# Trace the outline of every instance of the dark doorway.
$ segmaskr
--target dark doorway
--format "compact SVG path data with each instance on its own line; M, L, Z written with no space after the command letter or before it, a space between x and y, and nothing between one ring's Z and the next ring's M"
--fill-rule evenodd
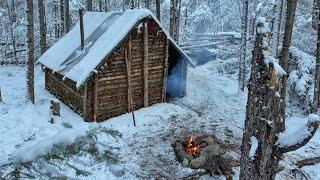
M175 48L175 47L170 44L169 47L169 56L168 60L169 64L168 73L167 94L168 99L169 98L179 98L184 96L185 95L186 83L186 65L187 65L185 60Z

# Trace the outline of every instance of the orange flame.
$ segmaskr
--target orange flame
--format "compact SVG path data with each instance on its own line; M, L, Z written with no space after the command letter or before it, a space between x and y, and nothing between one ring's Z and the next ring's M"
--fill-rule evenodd
M187 151L188 155L193 156L197 154L195 153L198 153L200 149L200 146L195 145L194 139L195 141L195 136L193 133L188 141L187 147Z

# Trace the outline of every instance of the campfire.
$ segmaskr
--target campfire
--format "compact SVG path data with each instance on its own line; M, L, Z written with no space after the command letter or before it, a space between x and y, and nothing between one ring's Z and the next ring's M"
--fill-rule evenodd
M203 169L210 173L215 173L219 172L225 175L228 175L232 174L232 160L223 156L226 154L226 150L221 147L221 143L218 139L213 136L206 136L208 135L196 137L196 134L191 135L180 139L175 142L173 146L176 156L178 160L184 167L188 167L192 169Z
M189 156L196 156L199 152L201 148L201 146L200 145L196 145L195 138L196 138L194 134L193 133L190 137L189 141L188 139L187 149L186 147L186 152L187 152Z

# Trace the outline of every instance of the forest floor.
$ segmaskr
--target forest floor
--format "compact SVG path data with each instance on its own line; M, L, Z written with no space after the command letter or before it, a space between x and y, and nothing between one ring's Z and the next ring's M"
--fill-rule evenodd
M44 90L44 75L39 66L36 67L35 85L36 99L35 105L28 104L25 95L25 76L26 68L21 66L0 66L0 83L3 99L0 105L0 165L6 163L15 152L31 143L35 144L50 141L66 128L64 122L70 124L74 130L79 131L87 130L94 127L106 127L119 131L123 136L117 139L111 138L106 141L118 148L120 162L116 168L118 172L123 170L124 174L115 173L114 168L107 164L98 163L85 166L86 171L91 172L86 176L77 176L73 171L62 171L69 177L84 179L118 179L143 179L152 177L158 179L162 178L169 179L180 179L198 171L183 167L176 159L172 146L175 139L193 134L199 135L208 134L213 134L222 141L234 145L236 150L232 156L239 159L240 148L246 108L247 92L238 93L237 80L237 74L230 71L225 71L226 67L232 66L234 58L220 59L219 57L215 60L194 68L188 68L187 97L167 103L158 104L147 108L143 108L135 112L137 127L133 127L131 114L125 114L108 120L102 123L85 123L77 114L61 103L61 117L57 118L54 124L48 122L50 118L49 106L50 100L53 96ZM310 143L301 149L285 155L281 164L285 166L285 170L278 174L278 179L295 178L291 172L294 163L301 159L320 155L320 132L318 131ZM307 121L306 115L302 114L299 109L294 109L295 113L291 114L286 123L287 128L294 130ZM309 179L320 179L320 164L303 167L301 172ZM235 172L234 178L238 178L239 168L234 168ZM224 179L224 176L214 176L215 179ZM213 179L207 175L200 179Z

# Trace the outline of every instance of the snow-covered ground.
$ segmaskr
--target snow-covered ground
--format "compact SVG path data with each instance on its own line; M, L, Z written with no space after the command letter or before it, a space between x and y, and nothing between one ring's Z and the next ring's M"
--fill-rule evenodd
M141 109L135 112L137 127L133 127L131 114L126 114L108 120L102 123L86 123L76 114L63 104L61 108L61 116L55 120L55 124L51 124L49 110L50 100L53 96L44 90L44 78L40 67L36 68L35 88L36 96L36 106L27 103L25 96L25 68L20 66L0 66L0 84L4 103L0 103L0 164L23 155L20 150L26 147L50 148L53 143L71 143L73 137L81 136L83 132L99 127L107 127L118 131L123 135L119 138L112 138L107 135L107 139L98 138L98 142L105 142L118 148L120 162L115 166L98 162L83 167L89 172L88 176L79 176L69 171L59 171L70 177L86 179L113 179L117 178L126 179L164 178L169 179L179 179L195 172L188 168L183 168L176 159L171 145L176 138L189 135L193 133L197 135L206 134L213 134L223 141L235 145L236 153L232 155L239 158L240 148L245 115L247 92L238 94L237 79L236 74L221 73L221 69L228 61L219 59L194 68L188 68L187 96L182 99L176 100L170 103L164 103ZM277 176L281 179L285 177L294 178L287 175L292 163L299 159L320 155L320 135L319 131L307 146L299 150L286 155L282 164L286 164L286 170ZM306 116L297 114L289 118L286 125L294 130L307 121ZM302 170L313 179L319 179L319 164L311 167L306 166ZM72 126L70 134L65 125L66 122ZM42 155L43 150L36 150L33 155ZM66 133L70 137L65 139L61 137L61 133ZM239 169L235 169L236 177ZM205 175L204 179L211 178ZM124 175L117 173L123 171ZM220 179L221 177L214 177Z

